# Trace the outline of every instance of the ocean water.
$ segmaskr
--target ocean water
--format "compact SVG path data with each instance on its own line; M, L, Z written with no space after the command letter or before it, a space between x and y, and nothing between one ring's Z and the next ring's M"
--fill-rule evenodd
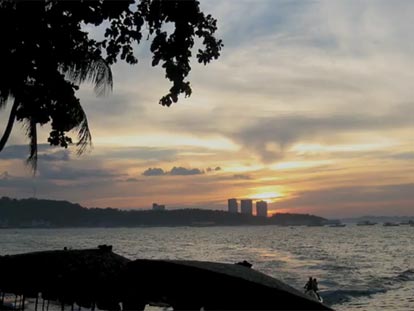
M287 227L265 226L221 227L135 228L39 229L0 229L0 255L12 254L43 250L70 248L90 248L102 244L112 244L115 252L132 259L142 258L165 259L185 259L215 261L231 263L246 260L253 264L253 268L279 279L301 291L309 276L317 277L319 283L320 293L326 303L336 310L414 310L414 227L406 226L393 227L349 225L343 228L319 227Z

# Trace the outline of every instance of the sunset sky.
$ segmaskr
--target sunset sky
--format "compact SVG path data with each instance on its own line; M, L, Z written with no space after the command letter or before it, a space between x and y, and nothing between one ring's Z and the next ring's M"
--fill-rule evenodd
M170 87L161 68L152 68L148 42L136 48L139 65L131 66L121 62L113 67L114 83L113 93L105 97L97 97L90 85L84 85L78 93L87 115L93 138L93 148L79 158L75 151L47 147L48 126L43 130L39 140L41 144L37 175L33 177L30 168L24 164L29 152L22 125L16 124L7 148L0 154L0 195L21 198L31 197L68 200L90 207L149 208L154 201L172 207L226 209L228 198L268 199L270 212L311 213L328 217L371 215L414 215L414 42L414 1L363 1L201 0L202 9L218 19L218 37L223 38L224 48L220 58L207 66L200 65L194 60L190 77L193 93L190 98L181 97L178 103L168 108L157 103ZM8 116L9 107L0 113L1 132ZM99 31L94 30L92 35L99 36Z

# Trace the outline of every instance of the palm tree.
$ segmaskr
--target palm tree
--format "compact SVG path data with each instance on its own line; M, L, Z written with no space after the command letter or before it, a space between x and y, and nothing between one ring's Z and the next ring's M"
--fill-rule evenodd
M0 140L0 152L4 149L16 121L23 122L29 142L30 153L27 161L32 167L35 173L37 162L37 124L42 125L51 121L52 127L48 141L52 145L56 145L67 148L72 141L65 133L72 130L78 131L78 153L81 154L91 142L91 136L86 115L74 93L83 82L90 82L94 84L96 95L103 95L112 90L113 82L110 65L95 48L85 32L74 36L80 28L80 22L74 22L59 28L63 39L48 40L47 32L51 31L50 22L51 13L45 10L43 5L34 5L29 8L41 9L32 14L28 20L22 18L13 2L6 1L0 3L0 27L10 32L13 27L20 29L21 42L17 42L10 37L3 39L2 53L0 60L0 67L4 70L0 71L0 108L4 108L8 103L12 103L8 120L3 134ZM77 49L68 52L67 49L73 46ZM41 35L35 35L35 30Z
M77 89L77 85L87 82L93 83L95 91L97 95L105 95L113 86L112 72L110 67L103 58L91 59L87 57L78 63L60 70L66 79L59 81L55 81L55 87L58 83L62 86L56 89L58 92L67 91L62 94L72 95L72 101L67 98L55 99L49 102L39 103L39 105L50 106L52 121L52 131L48 141L53 145L59 145L66 148L73 141L68 137L63 135L64 132L72 130L77 131L78 137L78 154L82 154L91 142L91 135L89 130L87 117L79 101L74 96L73 89ZM7 124L0 142L0 152L2 151L10 135L15 121L23 121L25 124L26 134L29 139L30 154L27 161L36 172L37 158L37 123L43 124L40 120L36 120L36 115L25 116L19 119L18 111L30 110L33 101L23 101L19 95L14 93L14 89L9 89L8 92L1 92L0 101L0 107L4 107L11 98L13 102ZM53 115L66 115L66 120L53 123ZM28 88L33 89L29 85Z
M9 118L0 142L0 153L3 149L16 121L24 123L29 141L30 151L28 162L36 171L37 155L37 126L51 123L52 130L48 139L51 145L66 147L73 142L66 134L74 129L78 135L78 152L82 153L91 142L91 137L86 116L75 93L81 83L90 81L95 85L95 91L98 95L106 93L112 86L112 75L110 66L120 59L132 64L138 63L132 45L141 41L143 35L142 27L145 22L152 38L151 51L153 55L153 66L161 65L172 85L167 95L163 96L159 103L165 106L169 106L177 101L180 94L190 97L191 91L190 83L186 79L191 69L190 62L195 37L199 37L204 48L198 50L196 56L199 62L205 64L219 57L223 42L213 37L217 27L215 18L200 11L199 0L138 0L135 9L130 9L134 0L124 1L98 0L94 1L70 1L48 0L31 1L17 0L0 0L0 109L12 101ZM109 23L105 32L105 39L98 41L90 38L81 26L87 24L97 26L105 21ZM165 23L174 24L176 29L168 35L164 27Z

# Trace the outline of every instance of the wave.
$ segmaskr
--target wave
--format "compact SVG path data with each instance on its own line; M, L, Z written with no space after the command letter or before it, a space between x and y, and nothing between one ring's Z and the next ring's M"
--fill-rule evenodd
M353 266L340 265L336 264L326 263L322 263L310 267L307 269L316 270L331 271L335 273L335 272L342 271L353 271L358 269L357 267Z
M402 272L401 272L394 276L380 278L376 280L376 284L381 283L391 288L399 287L400 286L404 283L410 281L414 281L414 269L409 269Z
M366 296L368 297L379 293L385 293L387 290L384 288L380 288L376 289L372 289L350 290L343 290L321 291L320 294L323 298L325 303L329 305L340 304L348 301L354 298Z
M390 290L397 288L403 285L403 283L410 281L414 281L414 269L408 269L392 277L388 277L380 278L370 284L372 285L365 289L347 289L329 290L320 292L320 293L324 300L328 305L341 304L345 302L349 301L354 298L363 297L369 297L376 294L385 293Z
M395 278L395 280L400 282L409 281L414 281L414 269L408 269L398 274Z

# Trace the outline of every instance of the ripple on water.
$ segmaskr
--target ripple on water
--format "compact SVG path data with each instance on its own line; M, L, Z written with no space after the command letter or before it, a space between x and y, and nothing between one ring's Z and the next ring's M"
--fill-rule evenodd
M153 258L186 259L232 262L247 260L253 264L253 268L278 278L301 290L308 277L313 276L318 278L322 296L338 310L363 310L372 311L382 309L399 311L414 310L414 243L412 243L413 227L385 228L381 226L366 227L348 226L341 231L322 227L315 228L297 227L293 230L289 228L269 226L263 227L163 228L117 228L14 230L5 229L1 231L0 248L0 255L42 250L61 249L65 246L73 248L84 248L95 247L100 244L113 244L115 252L132 259L139 258Z

